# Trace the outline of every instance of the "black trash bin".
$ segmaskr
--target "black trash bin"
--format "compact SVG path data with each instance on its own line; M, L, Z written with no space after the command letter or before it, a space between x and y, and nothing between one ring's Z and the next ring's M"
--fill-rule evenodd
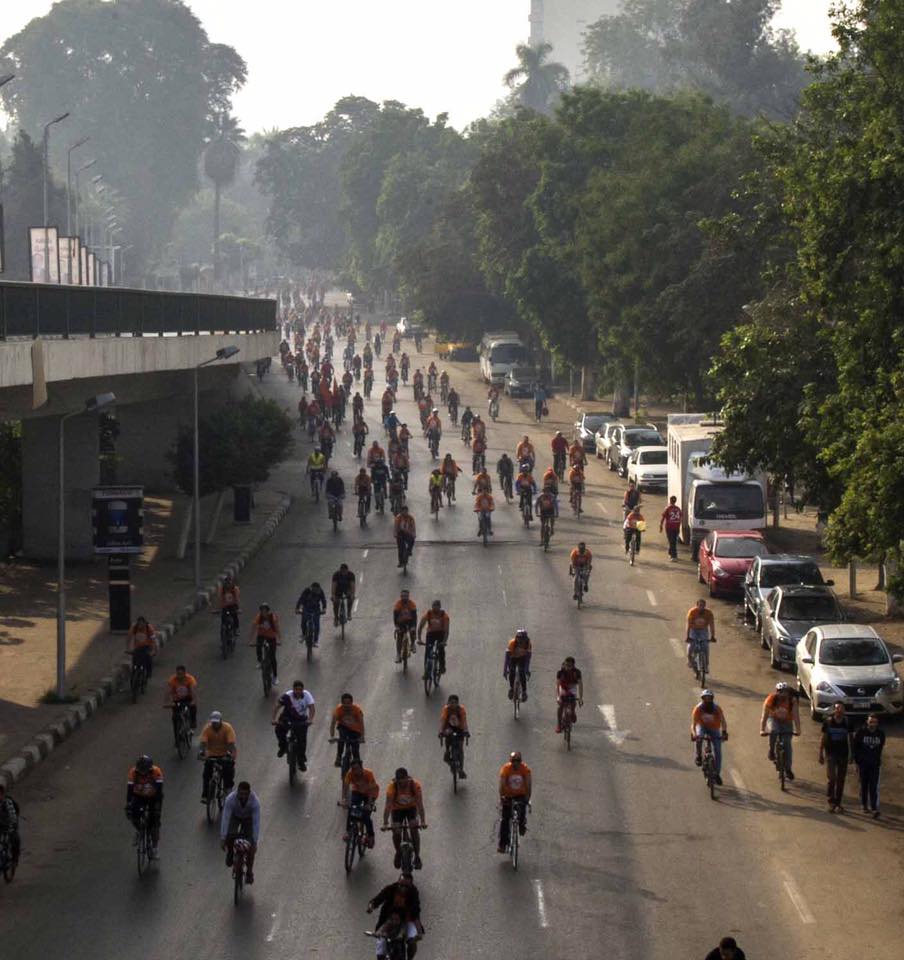
M234 499L234 522L239 523L251 523L252 501L252 490L250 485L243 485L233 487Z

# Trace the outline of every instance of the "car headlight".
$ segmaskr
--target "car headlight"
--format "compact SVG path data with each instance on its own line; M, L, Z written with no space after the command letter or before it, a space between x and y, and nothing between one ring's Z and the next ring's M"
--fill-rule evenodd
M895 676L891 681L885 685L885 692L891 695L898 694L901 692L902 686L902 681L900 677Z
M786 641L786 642L790 640L790 635L788 631L781 625L777 623L774 623L774 629L777 637L782 641Z
M719 577L730 576L729 572L724 569L717 561L712 564L712 570L714 575Z
M826 681L822 681L816 686L817 691L828 694L837 695L837 691L835 689L831 684Z

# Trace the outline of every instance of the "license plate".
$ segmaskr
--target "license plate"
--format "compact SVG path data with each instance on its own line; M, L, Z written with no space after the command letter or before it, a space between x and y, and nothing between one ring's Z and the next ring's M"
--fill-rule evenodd
M849 699L845 700L845 705L850 708L855 709L870 709L872 701L869 698L865 699L856 698L858 699Z

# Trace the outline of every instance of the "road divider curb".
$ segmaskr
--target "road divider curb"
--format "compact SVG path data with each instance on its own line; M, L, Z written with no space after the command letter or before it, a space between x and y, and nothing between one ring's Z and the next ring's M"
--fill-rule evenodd
M131 665L130 658L123 658L116 667L112 675L104 677L92 684L88 693L66 709L63 715L37 734L18 752L0 765L0 781L8 788L22 778L49 755L58 744L67 739L98 711L105 701L128 684ZM182 607L178 613L172 614L157 632L158 644L163 647L200 611L207 608L215 596L226 575L242 569L274 533L291 508L292 500L287 494L264 523L260 531L219 574L196 595L193 602Z

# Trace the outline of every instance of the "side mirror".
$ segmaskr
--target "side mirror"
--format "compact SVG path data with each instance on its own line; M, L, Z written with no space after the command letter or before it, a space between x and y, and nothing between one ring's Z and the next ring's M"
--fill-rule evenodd
M897 663L904 662L904 655L900 654L893 654L892 659L892 663Z
M811 664L811 666L814 662L814 659L811 657L803 657L800 662L804 663L805 664Z
M832 587L836 584L835 583L834 580L830 579L825 581L825 585Z

